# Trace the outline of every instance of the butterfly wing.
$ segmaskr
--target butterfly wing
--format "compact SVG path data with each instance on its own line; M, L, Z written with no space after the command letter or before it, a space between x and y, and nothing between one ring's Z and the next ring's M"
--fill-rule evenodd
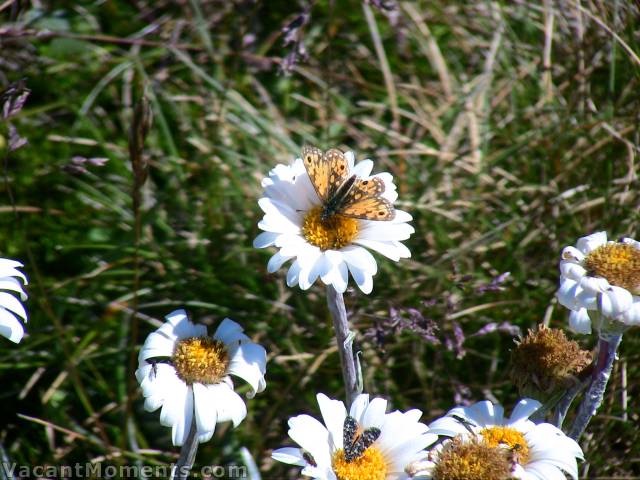
M370 220L385 221L392 220L395 216L395 210L391 202L381 196L385 190L385 186L384 181L376 177L365 179L357 179L353 186L347 194L341 207L339 213L345 216L354 218Z
M348 162L344 154L339 150L334 148L327 150L324 154L324 160L328 166L329 170L328 189L328 199L332 198L347 179L349 176L349 171Z
M348 414L345 418L343 425L343 445L347 448L353 444L355 440L358 428L358 424L354 417L349 416Z
M304 146L302 150L302 159L312 184L317 193L320 200L325 203L332 198L349 175L348 163L343 153L337 149L331 149L325 152L317 148L310 146Z

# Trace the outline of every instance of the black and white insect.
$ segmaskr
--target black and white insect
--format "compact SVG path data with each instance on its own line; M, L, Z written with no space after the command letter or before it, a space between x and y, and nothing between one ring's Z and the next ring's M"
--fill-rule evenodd
M362 430L355 418L347 415L344 422L343 431L343 440L344 458L347 464L361 457L365 450L375 442L379 437L381 433L380 429L373 427Z
M171 357L159 356L155 357L150 357L146 359L146 362L151 365L152 365L152 369L150 373L149 374L149 378L151 378L151 374L153 373L154 378L157 377L157 365L158 363L162 363L171 365L172 363Z
M471 434L475 434L475 432L474 427L478 427L474 423L460 416L454 414L450 416L453 418L465 427Z

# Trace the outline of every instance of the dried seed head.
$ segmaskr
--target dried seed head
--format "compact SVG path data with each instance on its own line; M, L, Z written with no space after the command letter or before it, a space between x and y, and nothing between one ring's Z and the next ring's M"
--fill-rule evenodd
M530 395L534 397L547 396L559 389L566 389L576 381L576 377L591 364L591 353L581 349L577 343L566 338L564 331L559 329L549 328L541 324L534 330L530 329L526 337L516 341L516 348L512 351L510 376L519 389L521 394Z
M491 446L480 438L472 437L468 439L457 437L446 444L439 455L431 477L435 480L468 480L472 479L493 480L503 480L511 478L512 464L506 449Z

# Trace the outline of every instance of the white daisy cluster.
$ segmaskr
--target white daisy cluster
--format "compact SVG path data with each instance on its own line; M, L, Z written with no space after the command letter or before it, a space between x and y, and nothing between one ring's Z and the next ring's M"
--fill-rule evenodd
M579 333L590 333L593 313L627 326L640 324L640 243L630 238L624 238L617 242L607 240L607 232L598 232L578 239L576 246L568 246L562 250L560 264L560 286L557 296L560 303L571 310L570 319L570 328Z
M229 319L224 319L212 336L208 336L206 326L194 324L188 319L185 310L177 310L166 316L167 322L148 336L139 354L139 367L135 373L145 397L145 409L150 412L162 407L160 418L161 424L172 428L172 440L174 445L182 445L187 437L194 415L199 441L204 443L212 437L217 423L232 421L235 428L246 416L247 412L243 399L235 392L230 375L240 377L248 383L251 389L249 397L265 389L266 352L263 347L250 341L239 324Z
M319 278L325 285L331 285L339 292L344 292L347 287L349 273L364 293L371 293L373 286L373 276L377 271L377 262L367 249L371 249L395 261L410 257L410 251L401 241L407 240L415 229L407 223L412 220L411 214L395 208L395 217L389 221L376 221L356 219L343 219L332 226L332 231L326 231L320 223L310 222L307 213L322 204L311 182L301 158L297 158L291 165L278 164L262 182L265 196L258 201L265 215L258 225L263 231L254 241L254 247L259 248L274 246L280 249L269 260L267 268L269 272L276 272L287 261L294 260L286 275L287 286L297 285L305 291ZM355 164L353 152L345 152L350 172L363 179L371 178L373 162L367 159ZM373 175L385 183L384 198L393 203L398 197L391 174L385 172Z
M2 258L0 258L0 334L15 343L19 343L22 339L24 335L24 328L20 319L25 322L27 321L27 313L22 303L12 294L17 293L22 301L26 301L28 297L22 285L28 285L28 279L18 268L24 265L18 261Z

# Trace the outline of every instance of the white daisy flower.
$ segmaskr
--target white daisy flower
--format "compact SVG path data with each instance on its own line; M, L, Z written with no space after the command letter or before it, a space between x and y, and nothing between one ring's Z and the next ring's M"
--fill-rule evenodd
M318 394L317 399L325 425L309 415L300 415L289 419L289 436L300 446L276 449L271 456L276 460L303 467L302 475L324 480L381 480L390 479L397 480L410 478L404 471L406 466L425 455L424 449L439 438L429 432L427 426L419 421L422 412L414 409L403 413L397 410L386 414L387 401L381 398L374 398L370 403L368 394L360 394L354 401L348 414L343 402L329 399L325 394Z
M145 398L145 410L153 411L161 407L160 420L162 425L172 427L172 440L174 445L182 445L188 435L194 413L200 443L207 441L213 436L216 423L232 421L235 428L245 418L247 411L244 401L234 390L230 374L240 377L251 386L249 398L265 389L266 352L263 347L250 341L239 324L227 318L222 321L212 337L207 335L206 326L194 324L188 319L185 310L177 310L166 316L167 322L148 336L139 354L139 367L135 372Z
M608 241L606 232L598 232L579 239L575 247L569 246L564 248L561 255L560 268L561 273L559 290L557 296L560 303L571 310L570 321L570 328L579 333L591 333L591 320L588 311L596 311L606 318L619 321L626 325L640 325L640 243L630 238L623 238L619 242Z
M297 158L292 165L277 165L262 182L264 196L258 202L265 215L258 225L263 231L253 242L255 248L274 246L280 248L268 262L268 272L275 272L287 261L294 260L288 270L286 280L289 287L297 284L305 291L319 278L326 285L332 285L339 292L344 292L347 287L349 272L362 292L369 294L373 287L373 276L377 271L377 262L367 248L375 251L395 261L410 257L410 250L401 242L408 239L415 229L407 223L413 219L409 213L395 209L394 219L386 221L375 221L352 218L337 214L326 220L322 220L322 202L312 184L301 158ZM349 172L362 179L379 178L384 182L385 189L381 196L392 203L398 198L392 175L386 172L371 176L373 161L366 159L355 165L355 158L353 152L346 152L344 156L348 163Z
M474 445L500 449L504 453L508 453L508 457L512 470L510 477L529 480L565 479L565 473L578 480L577 459L583 460L583 454L579 445L553 425L546 423L535 424L528 418L541 407L541 403L532 399L523 399L515 407L509 419L505 419L503 407L487 401L482 401L468 407L457 407L451 410L443 417L429 424L429 432L458 439L458 445L442 445L431 459L431 465L425 465L425 470L435 480L444 480L436 475L438 462L442 460L443 453L448 451L450 464L456 466L455 455L483 455L482 462L488 469L486 453L478 450ZM458 464L473 465L473 458L466 458ZM446 478L455 478L453 472L449 470Z
M25 301L28 297L22 286L28 284L28 278L17 268L24 266L20 262L4 258L0 258L0 335L4 336L14 343L19 343L24 335L24 328L19 318L27 323L27 314L25 309L21 302L9 291L19 294L21 300Z

